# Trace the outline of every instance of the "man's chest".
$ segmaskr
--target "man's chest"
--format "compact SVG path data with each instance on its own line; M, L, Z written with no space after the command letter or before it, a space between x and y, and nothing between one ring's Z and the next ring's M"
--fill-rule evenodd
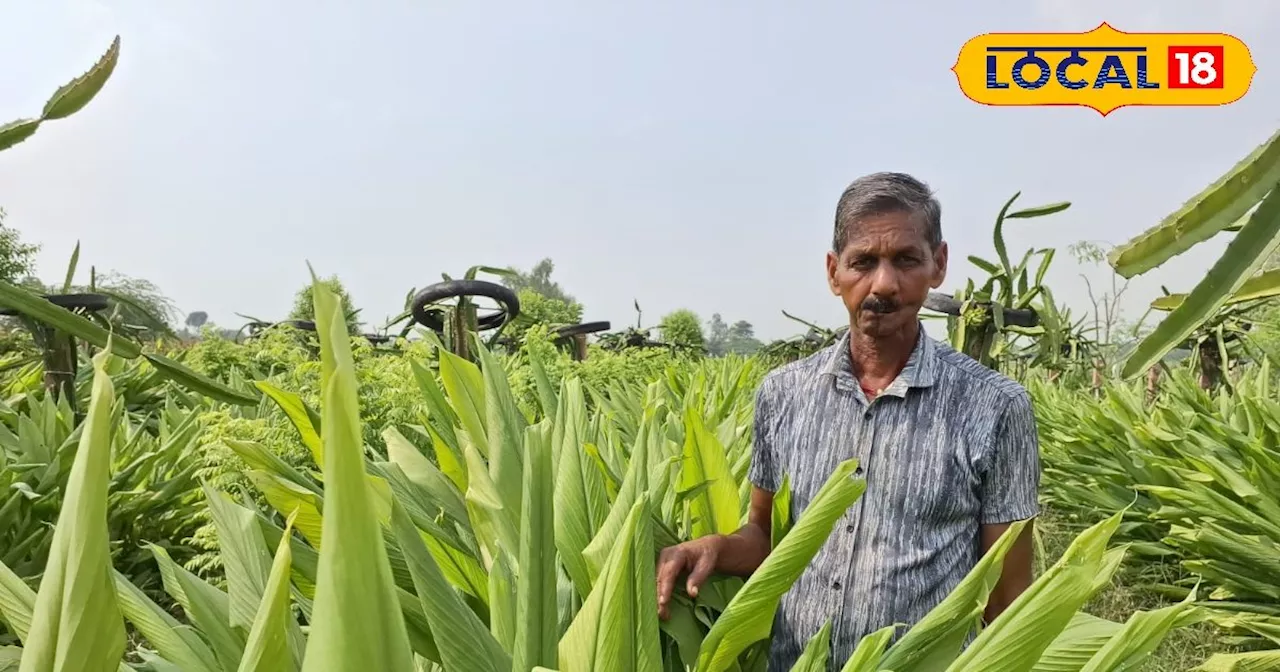
M851 513L892 518L902 524L927 525L934 520L947 521L976 508L985 437L976 434L963 409L946 398L938 399L926 393L905 397L881 397L869 405L833 394L793 410L783 425L779 444L783 451L783 468L791 480L793 517L798 517L839 463L853 458L859 465L858 477L864 479L868 487Z

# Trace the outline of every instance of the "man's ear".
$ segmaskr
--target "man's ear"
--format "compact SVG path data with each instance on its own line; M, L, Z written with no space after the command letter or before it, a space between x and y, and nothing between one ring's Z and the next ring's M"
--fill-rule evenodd
M826 255L826 268L829 287L833 295L839 295L839 287L836 277L836 273L838 266L838 258L833 251L828 251Z
M939 288L945 280L948 260L948 248L947 244L944 240L933 253L935 265L935 271L934 276L931 282L931 287L935 289Z

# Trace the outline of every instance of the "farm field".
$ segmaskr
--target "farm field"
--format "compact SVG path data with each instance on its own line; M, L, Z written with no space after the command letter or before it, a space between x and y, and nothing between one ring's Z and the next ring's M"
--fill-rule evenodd
M313 276L298 294L295 312L279 323L256 319L237 333L192 318L179 330L155 315L155 294L100 284L77 250L57 285L11 276L0 289L0 670L126 670L216 672L259 670L763 670L773 610L865 487L851 461L839 465L802 516L793 516L786 485L775 500L772 554L749 579L718 577L695 596L679 593L669 621L658 620L653 563L658 549L683 540L735 531L747 515L754 393L766 373L834 342L838 331L814 325L802 336L736 352L714 352L696 317L669 315L657 332L582 323L581 309L537 289L512 287L516 271L476 266L459 278L409 291L401 317L366 333L337 279ZM1009 254L1003 227L1064 211L1070 203L1024 206L1015 194L995 215L993 259L971 258L963 273L985 273L931 298L930 316L945 320L950 346L1025 383L1035 402L1044 470L1036 549L1037 582L998 619L983 626L982 612L1019 525L993 548L946 600L915 626L868 635L849 660L832 660L828 628L814 633L796 670L1068 672L1280 670L1280 199L1279 132L1165 220L1112 251L1092 250L1122 277L1132 277L1216 235L1235 237L1203 281L1153 301L1154 329L1120 330L1105 311L1074 318L1042 281L1055 250ZM93 70L55 93L40 122L80 112L113 70L118 41ZM0 148L40 138L20 123L0 128Z

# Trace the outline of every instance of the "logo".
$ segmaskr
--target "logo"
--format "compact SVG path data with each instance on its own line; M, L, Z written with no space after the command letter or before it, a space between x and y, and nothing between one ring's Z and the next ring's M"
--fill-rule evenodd
M1105 116L1118 108L1129 106L1219 106L1236 102L1248 92L1256 67L1247 46L1239 39L1223 33L1125 33L1104 23L1086 33L989 33L975 37L964 44L952 69L964 94L977 103L994 106L1056 106L1069 105L1089 107Z

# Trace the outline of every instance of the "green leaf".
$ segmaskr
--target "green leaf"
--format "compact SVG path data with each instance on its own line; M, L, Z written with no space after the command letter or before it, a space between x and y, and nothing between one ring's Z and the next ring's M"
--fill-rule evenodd
M707 430L697 409L690 407L685 412L685 428L684 461L682 465L679 488L683 489L690 488L702 482L709 482L708 487L690 500L690 514L697 519L693 526L694 538L712 534L731 534L741 527L742 505L737 487L723 449L716 437Z
M805 648L792 667L790 672L827 672L831 653L830 641L831 623L829 618L819 630L807 643Z
M147 353L142 356L155 367L166 378L198 394L226 403L244 406L256 406L259 402L255 396L229 386L190 369L176 361L162 355Z
M112 574L107 518L107 492L109 483L115 401L115 392L107 370L111 349L104 349L94 356L91 398L53 535L24 650L20 672L43 672L117 668L123 657L126 643L125 630Z
M141 353L141 347L133 342L113 335L104 328L92 321L71 311L55 305L51 302L24 289L7 282L0 281L0 305L11 308L28 317L102 349L107 348L109 343L113 354L128 359L136 359Z
M630 511L621 531L619 542L615 544L596 583L559 643L558 651L561 671L569 672L604 670L624 670L636 672L661 672L662 664L657 614L655 555L649 497L645 492Z
M840 463L814 497L795 526L737 592L705 637L698 661L698 672L720 672L730 669L740 654L751 645L768 637L774 614L782 596L792 586L827 540L835 523L861 495L865 489L865 481L853 477L857 464L856 460L847 460Z
M78 240L73 251L64 280L61 292L65 294L70 293L74 276L80 253L80 244Z
M1056 202L1054 203L1022 209L1006 215L1006 218L1016 219L1017 218L1031 218L1045 216L1066 210L1071 206L1071 202Z
M880 629L862 638L859 642L853 653L843 666L841 672L875 672L879 667L879 663L895 631L896 627L891 625Z
M291 644L297 625L290 607L290 576L292 556L289 538L293 520L289 519L273 560L259 606L246 642L244 654L238 668L238 672L285 672L298 670L298 662Z
M42 117L45 121L64 118L80 110L97 95L113 72L118 61L120 45L120 38L117 34L108 49L88 71L59 88L49 99L43 109Z
M39 119L19 119L0 126L0 150L7 149L24 141L36 132L41 123Z
M553 666L557 663L558 623L557 600L557 569L554 520L554 475L552 471L549 426L544 422L527 428L525 432L525 457L523 467L523 496L516 606L516 631L513 652L513 670L525 670L537 666Z
M1107 543L1120 525L1124 512L1122 511L1091 527L1075 539L1057 563L1044 573L989 625L977 637L947 668L948 672L976 669L993 672L1010 672L1028 670L1067 626L1075 614L1110 577L1103 568L1113 571L1118 565L1117 558L1124 553L1123 547L1113 554L1107 552Z
M1247 280L1224 302L1223 306L1232 305L1249 301L1280 296L1280 269L1274 269L1254 276ZM1186 294L1168 294L1152 301L1150 305L1153 309L1167 311L1177 308L1186 299Z
M980 623L990 594L997 583L1002 572L1004 559L1026 526L1026 521L1019 521L1010 525L1003 535L987 551L948 595L904 634L885 654L881 664L886 669L909 671L942 669L959 654L967 638Z
M506 672L512 669L510 659L474 612L467 606L445 578L424 545L419 532L397 501L392 504L392 526L398 543L407 561L420 602L425 614L445 668L451 671L466 672L476 671L495 672Z
M1276 189L1267 196L1206 275L1182 302L1144 338L1126 360L1121 373L1122 377L1129 378L1142 374L1187 337L1225 304L1231 294L1241 287L1245 280L1254 275L1280 244L1280 189Z
M312 417L314 413L298 394L284 390L267 381L259 380L253 383L258 389L275 403L285 414L299 434L301 440L311 453L317 465L323 465L323 444L320 434L320 429L314 423Z
M303 670L319 672L335 669L373 669L389 672L414 672L413 655L391 572L381 526L365 469L355 370L341 304L326 284L313 280L313 299L321 348L323 392L322 417L324 500L323 535L328 542L321 546L314 604Z
M1108 261L1120 276L1130 278L1145 272L1207 240L1242 218L1280 182L1280 130L1216 180L1159 223L1108 254Z

